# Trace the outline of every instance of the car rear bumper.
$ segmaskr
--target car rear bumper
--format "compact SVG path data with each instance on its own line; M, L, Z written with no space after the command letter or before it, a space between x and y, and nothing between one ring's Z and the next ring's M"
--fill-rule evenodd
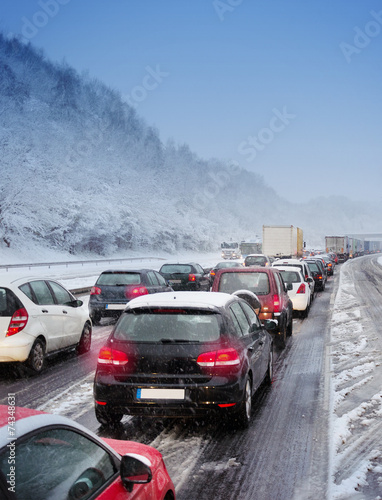
M35 339L29 335L24 334L21 332L9 337L5 338L0 341L0 362L23 362L27 360L32 346Z
M138 390L148 388L153 389L157 388L163 389L163 386L160 387L139 385L135 386L123 384L114 385L104 384L96 381L94 385L94 397L100 408L105 408L110 412L120 413L128 415L138 415L170 417L193 417L205 415L213 411L218 411L222 412L226 407L228 411L234 411L242 400L244 396L244 384L241 385L238 380L231 383L227 383L218 386L211 383L203 386L177 386L178 389L184 389L184 398L179 400L169 399L137 399ZM167 389L173 389L176 387L167 387Z

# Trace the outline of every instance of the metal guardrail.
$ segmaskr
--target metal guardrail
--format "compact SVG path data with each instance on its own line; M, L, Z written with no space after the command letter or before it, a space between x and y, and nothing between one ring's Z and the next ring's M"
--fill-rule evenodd
M132 257L130 258L101 259L93 260L70 261L56 262L43 263L11 264L1 264L0 269L5 269L7 272L9 269L22 268L27 268L31 269L33 267L46 267L50 268L54 266L64 266L68 267L71 265L97 264L112 263L130 261L156 260L166 260L165 258L153 257Z

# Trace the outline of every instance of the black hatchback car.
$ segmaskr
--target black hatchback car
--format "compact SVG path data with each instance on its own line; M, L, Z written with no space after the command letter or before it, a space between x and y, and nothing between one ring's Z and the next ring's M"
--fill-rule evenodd
M236 426L247 426L250 419L252 396L264 380L271 384L273 367L273 354L272 337L262 325L255 312L247 301L235 295L207 292L171 292L137 298L129 303L99 354L94 384L94 392L96 417L101 424L108 425L118 423L125 414L152 417L197 417L213 414L218 417L231 416ZM273 321L266 321L266 326L270 329L277 326Z
M173 290L180 291L209 291L211 284L209 273L204 270L202 266L197 263L177 263L175 264L167 263L162 265L158 272L166 279Z
M89 311L93 324L99 324L102 317L118 317L125 308L127 303L132 299L141 295L171 291L172 287L168 285L166 281L157 271L150 269L141 269L137 270L107 270L101 273L91 290L89 302Z

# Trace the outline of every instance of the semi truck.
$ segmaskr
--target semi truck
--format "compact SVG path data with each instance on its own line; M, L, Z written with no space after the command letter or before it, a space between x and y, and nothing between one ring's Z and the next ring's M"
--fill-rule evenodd
M262 253L262 246L261 242L242 241L240 244L240 249L242 257L243 258L250 254L257 254Z
M349 258L350 254L350 244L348 236L325 236L325 248L327 253L331 252L335 252L338 258L338 262L345 262Z
M304 246L302 229L291 225L263 225L263 230L262 253L274 258L302 258Z
M364 254L364 241L358 238L354 238L353 236L325 236L325 246L326 252L335 252L338 258L338 262L344 262L355 257L359 257L359 256Z

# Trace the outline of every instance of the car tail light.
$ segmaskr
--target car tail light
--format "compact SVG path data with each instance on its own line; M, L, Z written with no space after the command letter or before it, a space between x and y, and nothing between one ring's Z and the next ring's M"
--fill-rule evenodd
M276 295L273 295L273 301L274 313L276 313L280 312L280 299L278 294L274 294Z
M197 364L202 367L229 367L236 366L240 364L240 360L238 352L233 348L228 348L222 349L216 351L212 351L200 354L197 359Z
M18 333L19 332L24 329L28 321L28 314L25 308L22 308L15 311L10 321L6 335L6 337L8 337Z
M127 285L125 289L125 297L129 300L133 299L133 298L148 294L149 293L146 287L144 286L138 285L140 286L134 285Z
M196 277L195 274L189 274L188 280L191 282L195 282L196 281Z
M305 294L306 292L306 288L304 283L302 283L299 287L297 291L297 294Z
M213 270L210 271L210 276L215 276L216 274L217 273Z
M101 288L94 286L91 288L90 295L100 295L101 293Z
M104 346L100 350L97 360L98 364L107 365L126 365L129 361L128 355L122 351L116 350L112 348Z

